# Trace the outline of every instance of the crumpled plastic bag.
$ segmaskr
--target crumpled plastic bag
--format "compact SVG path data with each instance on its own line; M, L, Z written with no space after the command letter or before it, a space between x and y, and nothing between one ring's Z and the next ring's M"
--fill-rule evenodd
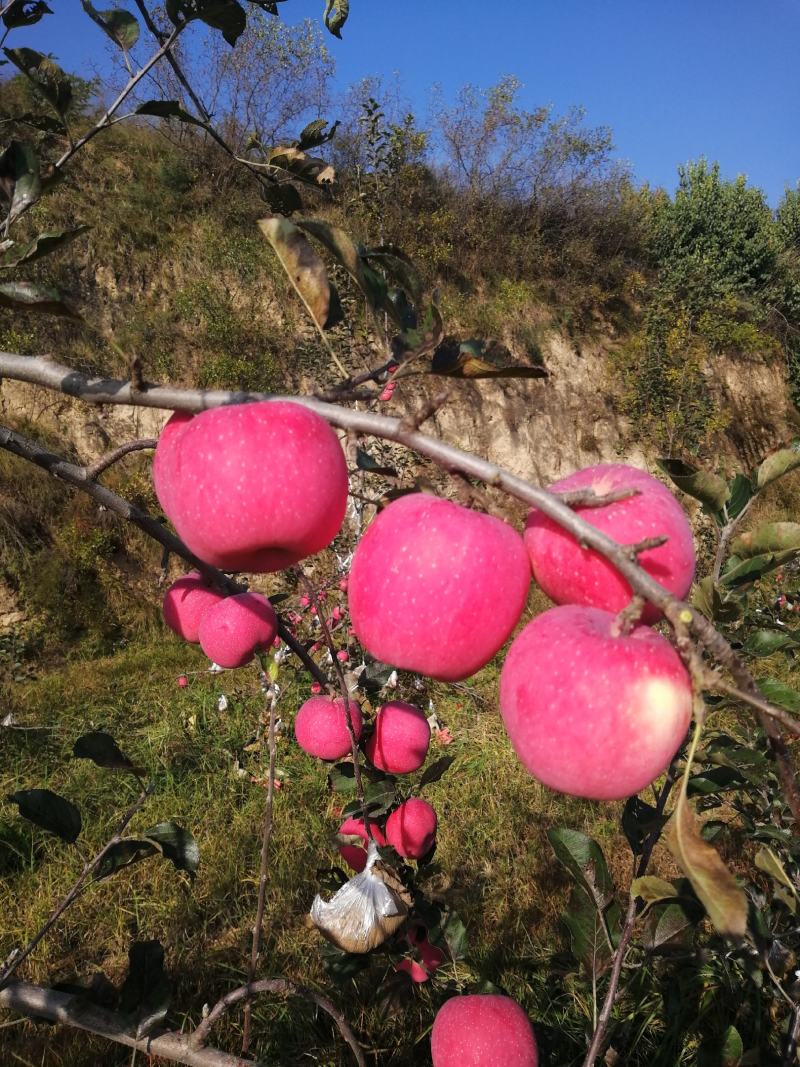
M352 953L366 953L381 945L401 927L407 918L411 904L411 896L395 872L381 860L376 843L370 842L367 852L367 860L363 871L344 884L329 901L325 902L319 894L315 897L310 913L312 921L326 938L342 950Z

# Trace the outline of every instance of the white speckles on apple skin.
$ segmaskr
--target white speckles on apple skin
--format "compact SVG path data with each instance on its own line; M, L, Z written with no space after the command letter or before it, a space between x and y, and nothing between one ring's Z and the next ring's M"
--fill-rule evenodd
M621 799L639 792L665 769L686 734L691 718L692 697L689 676L673 647L660 635L646 627L638 627L629 635L613 636L614 615L597 609L571 605L554 608L537 617L516 637L506 658L500 680L500 707L508 734L519 757L531 774L557 791L599 800Z
M340 530L347 503L348 482L346 462L336 435L319 416L300 405L284 402L265 402L212 409L193 417L170 420L161 435L153 463L154 486L163 509L188 547L207 562L226 570L262 572L282 569L326 547Z
M695 569L695 553L691 529L681 506L665 486L646 472L623 464L604 464L584 469L552 485L551 490L557 492L591 489L602 494L625 488L639 489L639 495L598 508L576 507L575 513L622 544L632 544L652 536L667 536L668 543L640 554L641 565L676 597L683 598L690 588ZM524 536L535 579L547 595L557 603L583 604L617 612L625 607L631 596L630 586L608 560L589 549L582 549L572 536L535 509L529 515ZM661 615L652 605L646 605L643 622L652 623Z
M466 678L484 666L507 640L522 613L530 582L530 568L520 536L505 522L426 494L411 494L390 504L374 521L358 544L351 569L348 592L353 627L370 654L392 665L448 681Z

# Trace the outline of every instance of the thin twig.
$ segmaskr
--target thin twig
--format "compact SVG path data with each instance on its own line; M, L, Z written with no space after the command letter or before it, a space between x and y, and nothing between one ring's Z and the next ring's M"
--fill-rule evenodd
M262 686L266 681L269 704L268 748L269 758L269 765L267 791L262 832L258 894L256 916L253 928L251 954L247 982L248 986L252 985L257 970L266 901L266 893L269 870L269 852L272 834L273 819L274 786L276 762L276 714L277 692L274 686L269 685L266 673L261 667ZM245 1002L243 1024L242 1057L249 1053L251 1024L251 1002L249 998Z
M86 880L98 867L107 853L120 839L124 831L134 816L153 792L155 787L151 784L146 786L124 814L113 836L91 861L85 864L78 878L62 901L55 907L48 918L36 934L22 950L13 950L0 972L0 991L7 984L20 965L35 949L62 915L80 894Z
M286 979L264 979L235 989L222 997L189 1037L189 1047L196 1049L202 1049L216 1021L232 1007L244 1000L248 1000L260 993L270 993L285 996L295 996L310 1000L328 1014L334 1022L343 1038L351 1049L359 1067L366 1067L363 1051L355 1035L344 1017L328 998L306 987L300 986Z
M133 452L154 449L158 442L158 438L144 438L128 442L111 451L100 458L94 463L84 468L86 480L95 480L97 476L122 458Z
M785 709L766 700L759 695L746 692L726 682L715 675L706 674L707 682L706 687L726 694L731 697L756 709L778 722L787 730L796 736L800 736L800 720Z

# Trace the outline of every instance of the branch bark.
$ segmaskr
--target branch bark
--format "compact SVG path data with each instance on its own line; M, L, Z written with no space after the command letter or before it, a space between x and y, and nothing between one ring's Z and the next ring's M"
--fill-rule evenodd
M181 1034L169 1032L158 1032L148 1037L138 1039L126 1031L127 1021L120 1016L88 1003L79 996L41 987L24 982L14 982L0 992L0 1007L36 1019L43 1019L84 1030L141 1052L147 1056L193 1067L267 1067L250 1060L245 1061L240 1058L215 1049L192 1046L189 1038Z

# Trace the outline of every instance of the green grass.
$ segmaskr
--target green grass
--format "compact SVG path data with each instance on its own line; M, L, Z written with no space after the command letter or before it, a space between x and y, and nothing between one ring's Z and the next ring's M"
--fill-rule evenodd
M163 860L148 860L88 889L25 966L25 978L45 983L90 977L98 968L116 982L123 978L130 940L158 938L166 948L169 970L175 981L174 1022L197 1022L202 1005L243 981L256 896L256 875L264 789L237 775L233 764L254 734L261 707L254 673L196 674L185 691L175 684L179 673L203 668L203 657L168 638L9 686L7 705L18 720L41 731L4 731L0 778L3 795L21 788L48 787L78 803L84 815L81 848L89 854L102 845L138 788L133 780L70 757L73 740L89 729L107 729L156 782L156 792L131 826L130 834L170 817L195 833L202 862L194 884ZM624 842L616 833L617 809L554 796L525 775L506 740L494 702L496 672L490 666L473 688L434 692L435 707L456 738L446 751L457 760L443 780L425 790L440 816L439 844L430 884L467 924L470 962L446 965L429 988L416 987L411 1003L394 1020L381 1021L375 988L391 968L377 959L368 973L333 993L361 1034L382 1050L378 1062L396 1065L427 1062L426 1031L448 984L488 980L520 998L545 1034L563 1012L575 1029L575 1002L566 985L549 981L549 959L562 943L559 919L569 888L544 836L550 826L562 824L585 829L602 841L621 884L628 876ZM307 679L288 684L280 708L285 723L277 756L284 783L277 795L261 975L284 975L331 990L322 965L322 941L304 919L318 886L316 871L337 861L331 843L343 798L327 791L325 766L301 753L291 738L292 714L307 690ZM0 809L0 890L4 903L0 956L31 936L80 869L80 858L70 849L20 820L11 804ZM255 1012L256 1050L267 1062L345 1064L349 1057L329 1026L301 1004L260 1001ZM6 1048L23 1063L49 1064L128 1063L129 1056L85 1035L52 1034L28 1022L5 1030ZM216 1042L235 1051L240 1022L236 1012L218 1028ZM584 1038L579 1026L572 1043L565 1033L557 1040L579 1056ZM219 713L216 700L225 692L229 710ZM258 773L259 753L251 754L249 765ZM430 760L444 752L433 745Z

